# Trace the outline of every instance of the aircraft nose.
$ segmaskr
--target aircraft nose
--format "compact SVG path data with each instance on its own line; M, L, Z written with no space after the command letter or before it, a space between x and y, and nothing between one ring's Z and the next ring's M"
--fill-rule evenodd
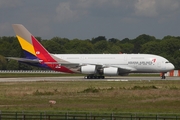
M169 63L167 67L168 70L174 70L175 67L174 66L172 63Z

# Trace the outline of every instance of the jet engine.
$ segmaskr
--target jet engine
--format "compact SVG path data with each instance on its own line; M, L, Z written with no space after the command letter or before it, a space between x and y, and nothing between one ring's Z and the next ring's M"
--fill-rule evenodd
M86 74L96 74L96 72L97 70L95 65L87 65L85 66L81 66L81 73Z
M119 73L119 72L118 68L112 67L107 67L109 68L104 68L103 71L104 75L118 75Z

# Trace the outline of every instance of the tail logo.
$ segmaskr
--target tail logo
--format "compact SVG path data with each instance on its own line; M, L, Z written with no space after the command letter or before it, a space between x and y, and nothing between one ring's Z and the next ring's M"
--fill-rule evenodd
M156 62L156 58L155 58L151 60L153 61L152 62L156 63L154 62Z
M39 55L40 53L40 51L36 51L36 55Z

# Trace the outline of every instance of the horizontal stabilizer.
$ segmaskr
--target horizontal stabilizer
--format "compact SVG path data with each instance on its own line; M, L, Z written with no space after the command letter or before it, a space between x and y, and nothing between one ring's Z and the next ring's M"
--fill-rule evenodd
M36 63L39 63L42 62L38 59L30 59L24 58L10 57L6 57L6 59L10 59L15 60L22 62Z

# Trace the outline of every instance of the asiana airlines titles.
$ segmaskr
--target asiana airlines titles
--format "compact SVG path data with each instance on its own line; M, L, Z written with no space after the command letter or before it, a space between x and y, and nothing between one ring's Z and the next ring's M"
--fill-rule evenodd
M154 62L150 61L129 61L128 64L131 65L154 65Z

